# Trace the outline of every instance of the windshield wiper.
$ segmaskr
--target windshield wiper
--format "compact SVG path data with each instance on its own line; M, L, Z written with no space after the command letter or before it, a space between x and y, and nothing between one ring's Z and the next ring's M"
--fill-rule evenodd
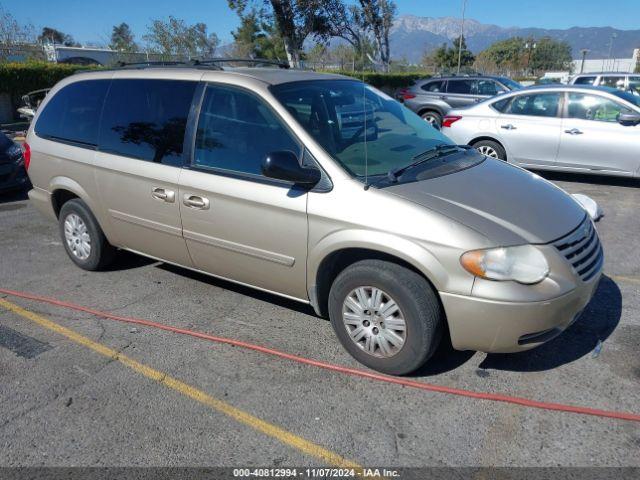
M438 158L460 150L465 150L473 148L465 145L440 144L413 157L411 163L405 166L392 169L387 172L387 177L390 182L396 183L399 177L407 170L427 162L436 158Z

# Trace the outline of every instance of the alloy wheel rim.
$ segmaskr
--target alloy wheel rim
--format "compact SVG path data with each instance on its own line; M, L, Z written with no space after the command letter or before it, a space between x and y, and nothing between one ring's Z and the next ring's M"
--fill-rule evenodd
M86 225L80 216L74 213L70 213L65 219L64 226L64 231L65 239L70 250L75 257L81 260L87 260L91 253L91 239Z
M484 155L492 158L499 159L499 157L497 151L493 148L489 146L484 145L477 148L478 152Z
M398 354L406 342L406 321L400 308L393 298L381 289L370 286L363 286L352 290L343 302L342 319L350 339L364 352L377 358L389 358Z

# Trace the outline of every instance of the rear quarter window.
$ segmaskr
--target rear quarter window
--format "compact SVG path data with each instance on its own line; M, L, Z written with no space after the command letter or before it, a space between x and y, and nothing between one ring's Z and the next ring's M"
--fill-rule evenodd
M181 166L183 162L182 155L187 121L197 83L193 81L150 79L114 79L106 100L100 130L99 151L125 156L136 159L176 166Z
M39 116L35 126L35 132L39 137L52 140L73 143L83 146L93 147L97 146L98 128L102 106L111 80L87 80L73 83L64 87L57 92L45 106Z

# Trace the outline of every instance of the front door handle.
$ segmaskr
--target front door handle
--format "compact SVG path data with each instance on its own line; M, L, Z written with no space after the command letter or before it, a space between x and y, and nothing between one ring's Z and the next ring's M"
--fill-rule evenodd
M576 128L573 128L569 130L565 130L565 133L572 135L579 135L583 134L583 132Z
M165 189L161 187L153 187L151 194L153 198L169 203L173 203L175 200L175 191Z
M210 205L209 199L195 195L185 194L183 198L183 202L187 207L199 210L208 210Z
M508 125L501 125L501 128L507 130L514 130L518 128L511 124L506 124Z

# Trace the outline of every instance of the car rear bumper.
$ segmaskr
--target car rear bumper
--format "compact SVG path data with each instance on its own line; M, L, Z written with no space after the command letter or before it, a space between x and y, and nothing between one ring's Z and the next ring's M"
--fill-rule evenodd
M30 182L23 166L14 164L2 164L0 167L0 192L18 189L22 188Z
M498 353L505 353L523 351L536 347L560 334L576 320L591 299L598 285L601 274L600 272L588 282L581 282L580 286L565 295L545 301L537 302L504 302L457 294L441 293L441 298L447 317L453 347L458 350L473 350Z
M47 217L53 219L57 218L53 208L53 205L51 199L51 194L47 191L40 188L35 187L29 191L28 194L29 199L34 207Z

